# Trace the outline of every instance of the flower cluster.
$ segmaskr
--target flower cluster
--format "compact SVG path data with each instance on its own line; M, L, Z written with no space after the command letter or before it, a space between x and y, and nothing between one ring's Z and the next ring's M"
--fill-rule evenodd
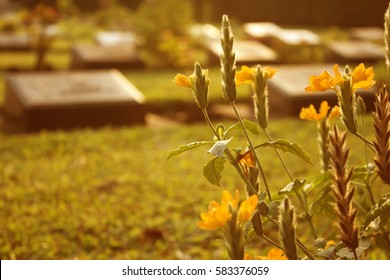
M236 85L239 86L243 84L251 84L255 82L256 78L256 72L260 72L265 80L272 78L277 71L278 70L268 66L263 67L262 66L261 71L259 71L254 67L242 66L240 71L237 71L235 81L236 81Z
M341 85L342 83L347 81L352 84L352 92L356 92L357 89L368 89L372 87L375 83L373 79L374 76L373 67L365 68L365 64L361 63L350 73L348 66L343 74L341 73L337 64L335 64L332 68L334 75L331 75L328 71L324 70L320 75L316 76L311 76L309 82L309 86L305 88L305 91L310 93L319 91L322 92L331 89L337 90L337 86ZM352 79L348 79L349 76Z
M240 206L238 208L239 200L239 193L236 189L234 197L227 191L223 191L221 200L221 204L215 201L211 201L208 208L208 212L201 213L201 220L198 225L201 229L208 230L214 230L225 227L230 220L231 222L232 216L237 216L237 220L236 222L240 225L244 225L252 216L257 206L258 200L257 195L252 195L247 199L241 202Z
M340 113L339 111L339 107L337 106L333 107L330 112L329 114L328 114L330 107L327 101L323 101L320 106L319 111L318 113L312 104L308 107L302 108L299 117L304 120L315 121L320 122L326 119L330 120L338 117Z

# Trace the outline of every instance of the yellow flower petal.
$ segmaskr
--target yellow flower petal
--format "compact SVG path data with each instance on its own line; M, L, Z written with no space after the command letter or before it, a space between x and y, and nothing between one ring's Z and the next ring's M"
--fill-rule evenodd
M268 252L267 257L268 260L286 260L288 259L282 250L274 248Z
M201 213L201 220L198 224L198 225L201 229L208 230L214 230L225 226L227 222L231 217L232 215L226 205L221 205L214 201L211 201L209 205L208 212L205 212Z
M258 199L257 195L252 195L247 199L242 202L239 208L238 217L240 223L243 224L247 222L252 216L256 208L258 203Z
M328 113L330 108L327 102L328 101L323 101L320 105L319 113L317 113L317 112L313 105L308 106L310 107L302 108L300 114L301 115L299 115L301 119L312 121L321 121L327 118ZM335 111L334 114L336 113Z
M343 79L337 64L335 64L332 68L332 69L335 73L333 77L328 71L324 70L320 75L316 76L311 76L309 79L309 86L305 88L305 91L310 93L319 91L322 92L334 88L343 81Z
M180 73L176 75L176 76L172 81L176 84L180 86L190 88L192 89L193 87L193 85L190 78Z
M269 66L265 66L263 69L264 73L265 73L264 77L268 79L270 79L274 76L277 71L278 70Z
M249 84L253 82L254 80L254 74L255 68L250 68L246 66L242 66L240 71L237 71L236 74L235 81L237 86L239 86L243 84Z
M353 88L353 92L354 92L358 89L368 89L372 87L375 83L374 79L373 81L374 76L373 67L365 68L365 64L361 63L354 70L351 74L352 78Z
M336 118L340 116L340 108L338 106L334 106L331 110L331 111L328 116L328 119L331 120Z

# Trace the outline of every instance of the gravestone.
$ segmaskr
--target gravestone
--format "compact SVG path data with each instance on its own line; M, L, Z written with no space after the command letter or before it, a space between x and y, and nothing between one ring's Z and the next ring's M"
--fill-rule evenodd
M330 60L342 61L347 62L354 62L358 63L363 62L375 62L379 60L384 60L384 47L368 41L359 41L339 41L329 42L327 45L328 54Z
M98 32L95 37L95 41L100 45L103 46L107 46L126 45L131 46L135 49L136 40L135 35L131 32L123 32L109 31L105 31L103 32Z
M236 60L237 64L245 64L247 65L259 63L275 63L277 59L277 54L271 49L263 44L259 42L253 41L240 40L236 40L234 43L233 48L236 54ZM214 61L219 61L220 54L222 53L222 49L220 41L211 41L207 46L210 51L214 56Z
M269 43L271 39L271 38L275 36L275 34L282 32L282 28L275 24L271 22L251 22L249 23L245 23L243 26L244 31L252 38L264 43Z
M72 68L77 69L98 69L121 68L128 68L141 67L142 63L140 59L134 46L130 45L110 45L106 46L96 45L75 45L72 49Z
M309 85L309 80L310 76L316 76L323 72L325 69L333 75L332 65L279 65L281 66L274 66L279 70L268 83L269 94L270 114L281 116L296 116L298 117L302 107L307 107L311 104L313 104L317 111L322 101L327 100L330 106L338 105L337 96L333 90L329 90L324 92L306 93L304 89ZM374 94L375 88L368 90L358 90L357 94L363 97L368 111L373 110Z
M313 32L309 30L303 29L282 29L278 31L273 33L273 37L276 43L288 46L292 46L293 47L305 45L313 46L317 46L321 44L321 39L318 35Z
M202 43L212 41L219 41L220 39L220 31L218 28L211 24L196 24L191 27L190 32L191 36L198 40Z
M383 44L384 36L384 29L380 27L356 27L350 29L350 36L352 39L359 40L377 42L382 42Z
M4 107L4 114L7 120L21 130L33 131L43 129L71 128L75 127L98 126L110 124L117 125L125 125L135 123L144 122L144 116L143 107L144 97L121 73L115 70L103 70L84 72L80 71L70 72L24 73L11 74L6 77L6 93Z
M16 51L27 50L31 48L31 46L29 38L26 34L4 33L0 33L0 51L5 50L12 50Z

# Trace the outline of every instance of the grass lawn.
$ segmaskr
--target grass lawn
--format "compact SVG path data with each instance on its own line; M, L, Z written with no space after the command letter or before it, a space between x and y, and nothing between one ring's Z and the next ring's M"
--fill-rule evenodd
M28 135L0 135L0 259L174 259L181 258L204 259L227 258L222 243L218 239L220 232L204 232L197 228L199 213L205 211L210 200L220 200L221 189L208 183L202 176L202 165L211 157L206 152L208 148L199 148L165 162L166 157L169 151L189 142L210 139L209 129L202 124L166 129L150 129L142 127L92 130L88 129L69 132L44 132ZM299 143L312 155L313 161L317 163L316 128L314 123L293 119L274 120L270 128L275 139L284 138ZM272 150L265 150L259 154L273 192L283 188L289 182ZM286 154L285 158L297 178L313 179L320 166L307 164L291 155ZM360 165L365 164L364 146L350 135L348 142L352 147L350 162ZM224 188L232 191L236 188L242 188L242 183L231 167L226 164L222 183ZM250 250L264 255L268 249L266 244L255 241ZM322 217L316 217L322 222L319 232L327 237L330 224L325 224ZM237 135L233 140L232 147L246 143ZM305 232L306 224L299 222L298 231ZM258 136L256 143L265 141L264 137ZM367 116L366 127L370 120Z

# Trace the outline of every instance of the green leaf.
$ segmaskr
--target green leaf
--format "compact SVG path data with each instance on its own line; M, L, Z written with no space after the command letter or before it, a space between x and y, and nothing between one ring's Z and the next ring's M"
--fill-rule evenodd
M364 232L371 222L375 220L376 218L381 217L386 217L390 212L390 194L387 194L387 195L381 198L377 204L373 206L367 215L365 220L361 228L361 232Z
M255 149L260 148L270 147L278 149L282 151L283 152L289 152L297 156L308 163L312 164L313 166L313 163L309 154L305 151L304 151L302 147L295 143L294 142L292 143L286 140L281 139L271 142L266 142L262 144L256 146Z
M209 141L197 141L199 142L195 142L180 146L180 148L173 150L168 154L167 161L171 158L189 150L202 146L209 144L213 144L215 142Z
M323 185L324 184L330 184L331 177L329 172L325 172L327 173L323 173L318 176L310 183L305 185L304 187L304 191L305 191L307 195L309 195L311 191L312 191L318 187Z
M324 249L327 243L327 240L324 238L317 238L313 243L314 246L318 249Z
M358 258L368 249L371 243L371 239L368 237L364 238L363 238L359 241L359 245L357 249L356 247L356 254ZM353 259L355 258L354 254L352 250L346 247L345 247L341 249L336 253L339 257L349 259Z
M233 138L226 140L221 140L216 142L208 151L208 153L215 155L213 156L221 157L223 155L226 148L228 144L232 139Z
M375 170L374 164L370 163L366 166L358 167L354 168L353 172L352 179L356 179L360 178L364 180L366 179L367 175L369 175L374 174L374 170Z
M288 195L291 191L299 191L304 185L306 181L305 179L295 179L294 181L290 183L285 187L282 190L278 191L279 196L286 194Z
M259 132L256 124L248 120L244 119L243 118L243 122L245 129L246 129L252 133L252 134L257 135L259 134ZM231 130L236 129L241 129L241 124L239 123L237 123L231 126L226 130L225 135L231 131Z
M221 186L220 182L222 175L221 177L221 172L222 172L224 168L224 164L226 160L222 157L214 157L206 163L203 168L203 174L208 181L213 184L219 186Z

